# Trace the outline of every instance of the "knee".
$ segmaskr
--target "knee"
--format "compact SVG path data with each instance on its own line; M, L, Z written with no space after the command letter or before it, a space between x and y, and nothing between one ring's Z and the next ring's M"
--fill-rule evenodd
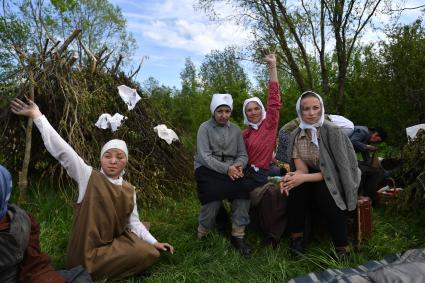
M148 256L154 260L156 261L157 260L160 258L160 252L152 245L148 252Z

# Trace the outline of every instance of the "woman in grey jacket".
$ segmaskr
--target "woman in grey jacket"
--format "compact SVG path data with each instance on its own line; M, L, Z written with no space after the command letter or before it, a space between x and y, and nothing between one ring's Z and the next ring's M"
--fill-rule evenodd
M288 153L290 157L291 172L285 176L280 186L282 191L288 194L289 227L291 235L290 250L295 253L305 253L304 235L303 235L306 213L314 201L317 205L326 222L338 255L343 255L349 251L347 237L347 211L355 210L357 202L357 190L360 183L361 172L358 168L355 152L349 139L337 126L325 120L324 115L325 110L322 99L318 94L308 90L300 96L296 105L296 109L301 122L298 128L292 132L288 149Z
M249 191L255 187L256 183L244 177L243 169L245 168L248 158L245 147L240 128L229 121L233 107L233 100L230 94L214 94L210 106L212 117L208 120L200 125L197 136L197 151L194 158L195 176L197 184L197 191L201 206L199 217L198 238L202 239L214 228L216 217L222 204L222 200L229 199L232 203L232 223L231 242L236 249L240 251L242 255L249 256L251 252L249 247L244 243L245 226L249 224L249 210L250 204L249 195Z

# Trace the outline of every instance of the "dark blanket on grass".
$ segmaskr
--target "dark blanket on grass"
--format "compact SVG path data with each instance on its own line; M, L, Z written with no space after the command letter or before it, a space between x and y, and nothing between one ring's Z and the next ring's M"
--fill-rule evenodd
M322 272L314 273L310 273L304 276L292 279L287 283L331 282L333 283L346 282L354 282L358 283L369 282L377 282L381 283L390 282L425 282L425 249L412 249L400 254L389 256L382 260L378 261L370 261L355 268L339 269L328 269Z

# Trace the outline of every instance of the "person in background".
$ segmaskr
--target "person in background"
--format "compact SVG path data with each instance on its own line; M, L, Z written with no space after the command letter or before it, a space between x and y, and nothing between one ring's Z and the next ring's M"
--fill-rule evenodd
M286 225L286 196L282 195L278 186L264 186L267 182L267 176L275 174L270 172L270 165L273 160L273 156L276 145L276 138L279 120L279 112L281 105L276 60L275 54L265 50L265 56L264 60L268 65L270 79L267 100L267 111L258 97L253 97L245 100L243 106L244 123L247 127L242 133L248 156L248 169L251 176L257 184L257 188L251 193L251 203L256 209L258 215L259 225L264 235L262 244L276 246L280 240ZM280 168L278 170L280 174Z
M365 126L355 126L353 133L349 137L353 145L355 151L361 153L364 162L370 162L371 157L370 156L370 152L374 152L378 149L374 144L382 142L386 139L386 133L383 129L379 128L369 128Z
M290 251L296 254L304 253L306 248L304 240L304 226L307 213L313 202L317 205L320 213L325 220L338 256L345 256L349 251L347 232L347 212L355 209L357 204L357 190L360 183L360 170L358 169L356 157L353 147L348 137L334 124L324 119L325 110L322 99L316 92L308 91L301 94L296 104L296 109L300 123L290 136L288 151L291 155L290 164L292 172L287 173L280 184L280 188L288 194L288 207L289 217L288 224L290 232Z
M210 108L212 117L200 125L197 135L197 147L194 159L195 178L197 183L197 189L198 195L201 205L199 216L199 223L197 231L197 235L199 239L204 239L214 227L216 223L216 217L222 205L222 201L227 199L231 201L232 217L231 243L242 255L247 257L251 254L251 250L244 241L245 231L245 227L250 223L249 212L250 205L249 192L253 187L249 179L245 179L243 170L247 163L247 155L240 128L229 121L233 107L233 100L231 94L214 94L211 101Z
M363 159L358 161L358 165L362 173L362 178L359 190L359 194L370 197L374 206L377 202L377 190L379 189L379 185L386 179L390 177L391 173L378 165L372 163L372 159L370 155L371 152L375 153L377 149L376 144L386 140L386 132L380 128L369 128L365 126L355 126L353 133L349 136L354 148L356 152L360 152Z
M8 202L12 191L12 178L10 172L0 164L0 282L48 283L64 283L65 279L58 273L54 271L47 254L41 252L39 241L39 225L35 218L16 205Z
M65 169L70 177L78 183L78 198L74 207L72 227L67 255L67 264L69 268L80 265L84 266L95 280L105 278L116 280L143 272L158 260L160 255L159 251L169 251L173 254L174 248L170 244L157 241L146 228L140 220L137 208L135 188L123 179L124 172L128 159L128 150L125 142L117 139L110 140L102 148L100 154L101 169L97 170L88 165L84 161L74 150L53 128L34 102L28 99L27 104L16 97L11 103L11 110L14 114L32 118L40 133L46 148L51 155L58 160Z

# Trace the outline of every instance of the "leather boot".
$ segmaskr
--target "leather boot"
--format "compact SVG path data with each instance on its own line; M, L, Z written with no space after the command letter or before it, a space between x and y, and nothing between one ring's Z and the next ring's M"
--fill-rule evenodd
M306 252L304 242L304 237L291 237L290 240L289 244L289 248L290 252L294 255L302 255Z
M239 237L231 236L231 242L235 249L239 250L240 253L245 257L249 257L251 254L251 250L246 244L244 241L244 239Z

